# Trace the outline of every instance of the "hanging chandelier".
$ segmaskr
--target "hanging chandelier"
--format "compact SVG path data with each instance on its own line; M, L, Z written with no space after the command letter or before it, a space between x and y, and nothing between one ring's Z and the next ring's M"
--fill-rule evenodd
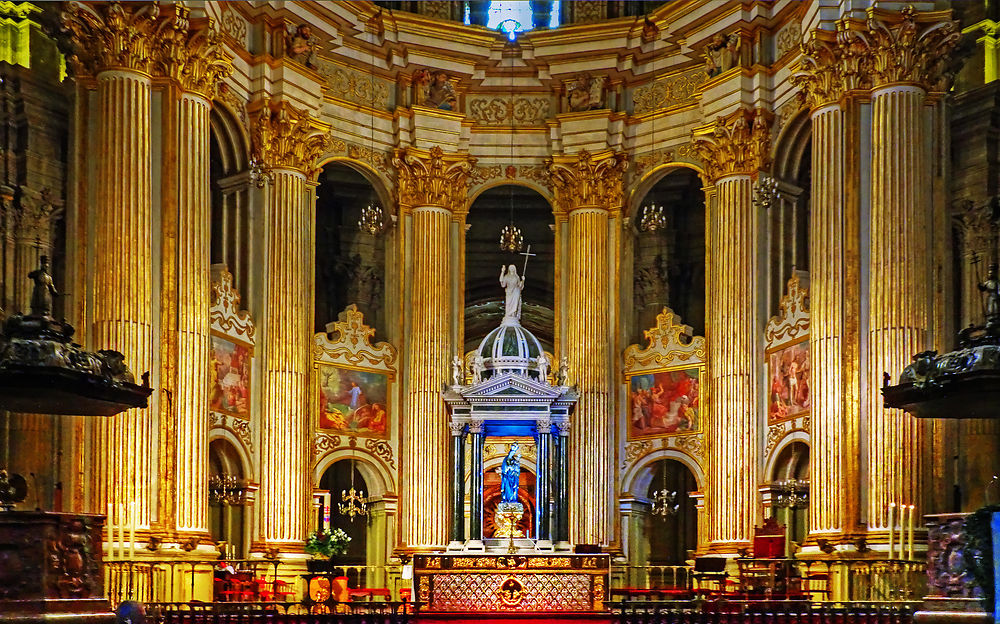
M360 231L373 236L377 236L384 231L383 209L376 203L372 202L361 210L361 215L357 225Z
M639 230L643 232L656 232L654 231L665 229L667 222L663 207L655 204L649 204L642 207L639 222Z
M341 502L338 507L341 515L347 516L352 523L356 516L363 516L367 515L367 500L363 490L355 490L354 478L355 468L354 459L352 456L351 461L351 486L349 490L342 490Z
M524 241L521 229L514 224L514 196L513 185L510 185L509 194L509 223L501 230L499 243L501 251L511 253L518 253L523 249ZM514 103L513 98L514 94L513 75L513 53L511 59L510 88L507 110L510 120L510 156L509 163L506 169L506 174L509 179L513 179L516 175L516 168L514 164Z
M796 509L804 507L808 504L808 498L809 484L808 480L789 479L777 481L773 485L773 490L776 495L775 504L778 507L782 507L790 509Z
M753 187L753 196L752 201L756 207L766 210L770 208L780 197L777 180L769 175L761 174L758 178Z
M662 489L653 493L651 513L664 519L668 516L676 515L679 509L678 495L676 491L670 491L666 489Z
M368 205L362 209L357 225L361 232L375 237L379 236L385 229L384 213L373 188ZM370 78L369 87L371 96L370 107L370 141L369 156L373 163L375 159L374 134L375 84L374 79L374 49L373 47L370 64Z

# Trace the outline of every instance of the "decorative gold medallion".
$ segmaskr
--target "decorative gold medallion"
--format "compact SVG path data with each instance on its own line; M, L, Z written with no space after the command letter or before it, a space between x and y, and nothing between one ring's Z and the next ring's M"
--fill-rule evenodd
M522 583L512 576L504 580L500 587L500 594L501 600L505 606L512 607L519 606L524 597L524 589Z

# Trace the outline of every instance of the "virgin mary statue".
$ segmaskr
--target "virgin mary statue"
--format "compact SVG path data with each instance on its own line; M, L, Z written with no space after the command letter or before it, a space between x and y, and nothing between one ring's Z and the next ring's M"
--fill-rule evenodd
M512 443L508 453L502 462L501 467L501 503L514 503L518 502L517 496L519 483L520 465L519 446L517 442Z
M500 283L505 288L505 308L504 319L510 319L519 320L521 313L521 294L524 284L524 278L518 276L515 265L511 264L508 268L501 266Z

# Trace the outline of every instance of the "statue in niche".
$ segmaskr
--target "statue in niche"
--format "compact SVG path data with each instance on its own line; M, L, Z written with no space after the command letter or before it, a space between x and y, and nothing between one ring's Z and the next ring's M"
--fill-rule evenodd
M506 456L502 462L500 470L501 476L501 503L514 503L518 502L517 494L518 494L520 470L520 459L519 446L517 442L513 442Z
M296 61L309 68L315 68L315 57L318 47L318 38L311 33L311 25L303 23L294 28L290 27L286 33L286 56Z
M457 109L457 98L453 84L449 80L448 74L442 70L431 71L423 68L414 74L415 104L451 111Z
M569 110L573 113L601 108L603 103L604 84L605 80L603 76L593 76L587 72L579 75L567 85L567 94Z
M994 262L990 264L986 280L978 284L979 290L986 293L985 319L987 326L994 326L1000 323L1000 278L998 278L998 264Z
M48 257L44 255L40 257L40 268L30 272L27 277L34 281L30 303L31 316L51 317L53 306L53 298L59 294L54 285L52 277L48 271L49 264Z
M485 359L481 354L477 352L474 357L472 363L473 383L478 385L482 380L482 375L485 369Z
M728 36L718 33L711 40L705 49L706 60L705 65L709 78L718 75L736 66L739 60L740 37L738 33L734 33Z
M462 385L462 379L463 367L461 358L457 355L454 355L452 362L452 385L457 386Z
M515 265L512 264L507 267L502 266L499 279L501 285L505 290L505 306L504 321L511 320L519 321L521 314L521 294L524 284L524 278L518 276Z
M536 361L538 376L538 380L541 382L547 382L548 370L551 362L545 352L541 352Z

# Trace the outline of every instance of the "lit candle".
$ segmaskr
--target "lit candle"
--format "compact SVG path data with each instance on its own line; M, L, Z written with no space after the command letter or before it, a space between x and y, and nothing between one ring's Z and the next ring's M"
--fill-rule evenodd
M108 561L113 560L114 556L113 547L113 505L109 503L107 513L106 524Z
M888 506L888 527L889 531L888 552L888 559L892 559L894 552L894 533L895 529L894 524L894 519L895 503L890 502Z
M124 559L125 527L125 520L127 517L124 504L118 504L117 508L118 512L117 521L118 536L117 545L119 557L120 559Z
M137 506L134 500L129 503L129 559L134 561L135 534L135 530L137 518Z
M899 526L899 533L898 537L899 547L899 559L903 559L904 555L905 534L906 518L906 512L908 507L905 505L900 505Z
M914 543L915 505L909 505L909 542L907 556L908 560L913 560L914 556Z

